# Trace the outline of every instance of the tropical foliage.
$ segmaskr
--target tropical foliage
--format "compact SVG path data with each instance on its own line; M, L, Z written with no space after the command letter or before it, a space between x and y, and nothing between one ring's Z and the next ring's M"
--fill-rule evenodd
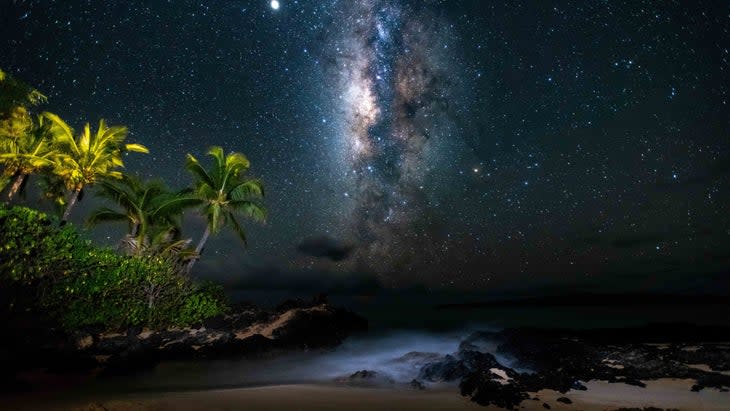
M239 215L260 222L265 221L266 211L260 201L263 197L264 191L262 183L257 180L247 178L245 174L250 166L249 160L241 153L232 153L225 155L222 147L214 146L209 149L208 153L213 159L211 166L207 171L191 153L187 155L186 167L196 180L194 192L200 203L200 212L205 217L207 224L204 232L195 250L196 254L201 254L206 242L211 234L217 234L224 226L230 226L245 244L246 240L245 232L236 217ZM187 269L191 270L195 260L191 260Z
M51 219L41 213L28 208L16 207L10 209L3 207L0 210L0 271L3 279L30 284L42 278L60 278L76 271L82 271L87 268L85 262L89 245L86 241L81 240L71 227L56 228Z
M26 107L38 105L47 101L47 97L37 90L0 69L0 119L4 119L7 114L18 107Z
M55 315L65 327L72 328L88 325L103 325L110 328L140 325L149 326L187 325L224 312L226 308L225 299L219 289L198 285L182 275L162 256L122 256L110 249L94 247L88 240L83 240L71 226L58 227L51 218L42 213L24 207L0 208L0 270L0 282L7 284L18 284L36 289L41 308Z
M162 181L144 181L132 175L125 175L119 180L106 179L99 182L97 194L117 205L119 209L102 207L92 212L87 221L91 226L106 222L126 222L130 230L123 240L126 250L133 254L142 254L156 246L162 246L169 247L179 239L180 227L180 216L185 208L197 204L197 200L189 195L185 191L173 193L165 185Z
M127 134L127 127L117 126L108 127L102 118L99 123L96 133L92 133L90 124L86 123L81 133L75 138L72 128L58 116L52 113L46 112L42 114L50 121L50 132L59 151L56 156L54 167L54 174L63 181L67 189L72 193L66 209L61 220L66 221L78 199L81 190L103 178L110 178L121 179L123 175L118 169L123 167L122 155L124 151L131 151L145 153L150 152L145 146L138 144L123 144Z
M53 166L56 153L52 145L52 141L49 136L49 130L47 122L40 115L35 123L24 108L20 107L13 114L9 123L13 123L11 134L6 134L3 139L3 148L0 152L0 162L3 166L3 176L14 181L9 189L7 197L8 201L12 200L24 184L28 175L38 173Z
M127 127L109 126L101 119L95 131L88 122L78 134L57 115L46 111L39 115L32 112L33 107L47 100L43 94L0 70L0 189L7 189L6 202L14 201L33 174L41 199L48 200L62 213L61 221L29 208L0 206L0 297L9 297L11 308L22 294L29 309L50 314L68 328L99 324L105 327L187 325L224 312L226 308L224 295L219 287L199 285L189 275L210 236L230 227L246 245L246 235L239 219L244 218L259 222L265 221L266 211L262 203L264 191L262 182L246 176L251 164L242 153L225 153L221 147L211 147L207 153L213 161L207 168L189 153L184 166L193 177L193 187L172 191L161 181L147 181L123 172L125 154L129 152L149 153L144 145L126 143ZM126 224L128 228L120 243L123 254L108 248L96 247L82 238L73 226L64 224L86 190L93 185L95 194L106 204L91 212L87 219L88 226L114 222ZM183 236L182 214L194 207L206 221L206 227L195 248L190 247L192 240Z
M43 150L45 146L41 133L42 127L34 123L28 108L45 102L46 98L43 94L24 83L14 78L0 69L0 148L2 172L0 176L0 189L4 189L10 181L14 181L8 195L8 201L21 189L28 173L33 172L47 164L42 164L35 158L39 150Z

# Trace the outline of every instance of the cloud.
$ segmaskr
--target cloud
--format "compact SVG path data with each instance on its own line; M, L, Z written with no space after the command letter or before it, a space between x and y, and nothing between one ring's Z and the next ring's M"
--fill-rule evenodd
M311 256L321 258L326 258L338 262L348 258L351 254L354 248L353 246L346 244L327 236L319 236L306 239L298 245L297 250L302 253Z
M241 272L246 274L234 278L224 279L228 290L247 290L270 291L283 290L288 292L308 294L325 293L335 293L354 294L371 293L383 288L374 275L350 272L346 273L312 269L289 269L270 266L241 266Z

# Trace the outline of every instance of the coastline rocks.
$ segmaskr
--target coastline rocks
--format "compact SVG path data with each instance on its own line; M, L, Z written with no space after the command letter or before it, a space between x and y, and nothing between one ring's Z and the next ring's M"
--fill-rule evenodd
M413 379L409 384L411 388L418 390L425 390L426 388L425 384L421 381L417 379Z
M367 329L367 320L351 312L316 300L312 302L289 302L273 311L266 311L249 305L240 307L230 314L212 318L194 327L157 330L132 328L119 332L102 332L98 330L88 329L74 333L63 340L44 348L45 358L51 358L52 368L65 371L83 365L82 369L101 368L104 374L125 374L151 367L161 360L178 359L211 358L229 356L244 356L279 350L328 348L338 345L351 334Z
M558 402L560 402L566 404L572 404L572 400L566 397L560 397L555 400Z
M369 370L361 370L349 375L351 376L336 379L335 381L339 383L343 383L347 385L361 387L383 387L395 385L395 380L389 376L380 372Z
M730 360L730 346L723 343L674 342L669 344L645 344L639 336L632 343L627 335L642 334L642 329L613 330L615 340L604 338L606 331L545 330L524 328L492 332L474 333L462 342L457 353L422 367L420 378L430 381L460 381L461 393L481 405L494 405L514 410L530 394L547 388L564 394L571 390L587 390L582 381L599 380L645 387L645 381L663 378L691 379L697 381L691 391L699 391L708 386L723 391L730 389L730 376L717 371L724 369ZM510 361L510 365L526 371L519 372L502 364L491 354L478 351L488 346L496 347L496 353ZM570 399L561 396L558 402L570 404Z
M444 357L443 354L428 352L411 351L397 358L390 361L395 364L404 364L402 363L410 364L416 367L420 368L428 364L439 361Z
M428 364L422 367L417 378L419 379L431 382L437 382L441 381L448 382L463 378L471 371L466 366L463 361L451 355L446 355L442 360Z

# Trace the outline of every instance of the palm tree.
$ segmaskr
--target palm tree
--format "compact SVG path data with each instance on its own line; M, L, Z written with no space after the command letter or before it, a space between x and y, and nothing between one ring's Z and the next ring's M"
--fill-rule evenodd
M47 97L37 90L8 74L0 68L0 120L4 120L9 117L12 112L18 107L28 107L37 105L47 101Z
M28 175L37 173L52 166L56 152L53 147L52 141L49 131L48 123L41 115L35 123L23 106L17 107L9 121L12 125L4 130L8 133L3 135L0 153L0 162L3 166L2 174L8 182L13 179L13 183L8 191L7 198L8 203L21 190Z
M60 217L65 209L66 207L66 190L65 183L55 175L54 176L52 168L50 171L39 175L40 178L38 182L39 193L41 199L50 202L56 215Z
M105 222L122 221L128 222L130 227L128 238L125 242L129 244L129 248L135 250L135 254L141 254L150 243L149 238L164 240L169 243L173 238L169 234L180 231L178 218L181 214L184 208L199 204L199 200L184 192L173 193L160 181L145 181L130 175L124 175L120 180L104 179L99 182L97 192L100 196L108 199L117 204L123 210L117 210L106 207L99 208L93 212L87 221L90 225L94 225Z
M123 174L116 169L123 167L122 152L129 151L146 153L150 152L145 146L138 144L123 144L127 134L127 128L123 126L116 126L108 127L103 119L99 122L97 133L92 133L90 124L86 123L83 130L78 137L74 137L72 128L55 114L46 112L42 114L49 119L51 123L50 129L59 152L56 157L54 172L65 183L66 189L70 191L71 195L60 222L65 223L78 200L81 192L85 187L92 185L101 179L121 179Z
M235 215L241 215L258 222L265 222L266 210L259 201L263 198L264 192L262 183L257 180L247 178L243 176L250 166L248 159L241 153L232 153L225 155L222 147L214 146L209 149L208 153L214 160L212 165L207 171L191 153L187 155L186 167L196 180L194 192L200 203L201 207L200 211L207 221L206 229L195 249L195 254L200 255L210 235L218 233L224 226L230 225L245 245L246 241L245 232L237 220ZM195 259L189 262L187 269L188 273L192 270Z
M4 166L0 178L0 189L4 189L12 179L14 182L8 194L8 202L21 188L25 180L25 173L19 172L18 162L25 163L26 168L29 164L31 159L24 155L20 158L19 154L25 152L33 152L32 148L34 141L26 141L29 133L34 129L32 119L28 112L28 107L40 104L47 100L46 96L23 82L14 78L0 68L0 153L7 154L0 162Z

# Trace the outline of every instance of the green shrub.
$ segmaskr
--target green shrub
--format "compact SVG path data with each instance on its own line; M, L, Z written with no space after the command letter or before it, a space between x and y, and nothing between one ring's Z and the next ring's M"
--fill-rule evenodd
M190 325L222 313L227 309L221 287L197 285L179 274L170 260L159 256L126 256L117 254L112 249L95 247L89 242L82 239L72 227L57 228L56 223L42 213L22 207L0 208L0 283L19 284L38 288L39 297L36 303L69 329L93 325L101 325L107 328L121 328L131 326L161 327Z
M80 239L78 235L71 227L57 228L57 223L44 214L34 210L22 207L6 208L0 206L0 281L14 281L28 284L45 277L55 277L69 274L72 269L77 269L88 262L87 254L92 248L88 242Z
M207 289L202 288L192 292L185 297L176 318L178 323L188 325L198 323L207 318L215 316L222 313L227 309L222 300L219 296Z

